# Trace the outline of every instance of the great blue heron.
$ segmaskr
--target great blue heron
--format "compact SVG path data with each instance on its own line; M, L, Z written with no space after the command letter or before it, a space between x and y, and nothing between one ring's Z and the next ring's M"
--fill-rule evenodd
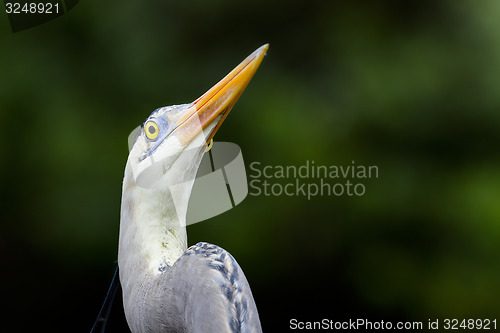
M256 306L248 283L240 267L231 254L218 246L206 243L199 243L188 248L185 226L185 216L194 178L207 145L253 76L263 58L268 47L267 43L256 50L223 79L193 103L160 108L154 111L143 124L136 137L127 162L123 184L118 261L125 314L131 332L261 332L261 326Z

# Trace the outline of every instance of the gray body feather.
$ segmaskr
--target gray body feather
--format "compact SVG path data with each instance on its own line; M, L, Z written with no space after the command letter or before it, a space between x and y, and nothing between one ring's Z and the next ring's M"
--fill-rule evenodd
M230 253L218 246L201 242L189 248L173 265L160 275L146 276L129 287L130 295L124 295L126 301L134 303L124 307L134 311L128 315L135 317L134 323L138 326L130 328L135 332L175 332L198 333L212 332L223 333L254 333L262 331L256 306L247 280L239 265Z

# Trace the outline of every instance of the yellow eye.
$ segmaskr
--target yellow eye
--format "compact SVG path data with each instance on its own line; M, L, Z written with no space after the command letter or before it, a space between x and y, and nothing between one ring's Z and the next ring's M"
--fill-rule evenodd
M210 141L210 142L207 143L207 149L206 147L205 152L207 152L211 150L213 145L213 137Z
M155 140L158 137L159 133L159 129L157 124L153 121L148 121L145 126L145 133L147 138L151 140Z

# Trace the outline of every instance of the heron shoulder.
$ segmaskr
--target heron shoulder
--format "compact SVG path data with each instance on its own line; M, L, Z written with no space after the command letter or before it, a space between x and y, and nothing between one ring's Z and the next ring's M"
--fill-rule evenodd
M237 262L229 252L218 246L204 242L200 242L188 248L184 254L176 261L167 274L172 277L182 275L183 286L176 290L190 290L183 298L191 308L185 310L186 318L195 318L204 319L197 322L205 324L205 331L230 332L261 332L260 322L257 310L249 284L242 270ZM173 277L172 282L182 280Z

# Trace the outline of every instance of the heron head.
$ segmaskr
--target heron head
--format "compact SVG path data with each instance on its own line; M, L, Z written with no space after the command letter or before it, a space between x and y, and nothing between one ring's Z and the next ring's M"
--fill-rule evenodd
M227 115L250 81L260 64L268 48L268 43L256 50L220 81L199 98L190 104L177 105L159 108L152 112L139 129L136 135L130 153L129 158L136 183L142 187L153 188L165 183L169 184L182 182L194 177L198 168L199 163L208 143L213 137Z

